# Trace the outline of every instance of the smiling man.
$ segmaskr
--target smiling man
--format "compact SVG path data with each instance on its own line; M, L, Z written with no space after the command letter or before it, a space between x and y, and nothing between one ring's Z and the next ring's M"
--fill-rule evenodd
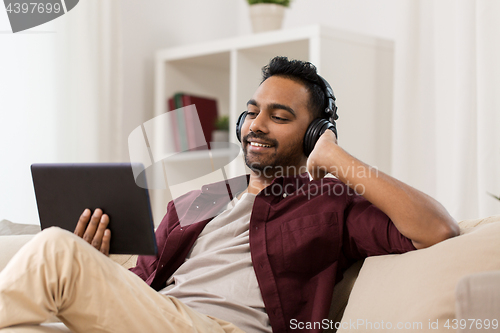
M146 332L291 332L300 323L315 323L327 318L334 285L342 279L342 273L354 262L367 256L405 252L429 246L458 234L458 225L441 205L432 198L354 158L339 146L336 138L334 98L328 84L316 72L316 68L310 63L275 57L263 70L263 81L247 104L248 110L239 117L237 134L242 143L246 163L252 172L246 177L203 186L201 190L191 192L169 204L167 213L156 232L159 255L139 257L136 268L126 271L91 247L89 243L106 254L111 236L105 230L110 218L99 210L82 214L76 234L86 240L57 229L44 231L22 250L0 275L0 327L26 323L39 323L55 313L74 331ZM182 226L177 212L180 207L184 212ZM319 332L322 326L313 325L308 331ZM324 178L326 172L336 176ZM230 187L231 199L226 198Z

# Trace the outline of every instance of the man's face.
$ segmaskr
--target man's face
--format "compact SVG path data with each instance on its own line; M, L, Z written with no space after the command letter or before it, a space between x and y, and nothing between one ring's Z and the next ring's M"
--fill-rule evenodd
M309 93L306 87L298 82L284 77L272 76L263 82L255 92L252 99L247 103L248 113L242 128L242 145L246 164L253 171L259 170L264 171L267 177L274 172L286 170L292 171L294 167L297 172L304 172L307 159L303 152L303 139L307 128L312 120L312 116L308 109Z

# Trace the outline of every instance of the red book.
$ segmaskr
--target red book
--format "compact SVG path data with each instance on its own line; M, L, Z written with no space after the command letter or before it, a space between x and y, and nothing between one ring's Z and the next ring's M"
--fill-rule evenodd
M177 119L176 114L177 113L173 112L171 114L171 118L172 127L171 125L172 130L172 134L174 141L174 145L175 149L177 152L181 151L179 138L179 134L177 124ZM174 111L175 109L176 111L175 101L173 97L168 99L168 111Z
M188 140L190 149L198 147L203 140L204 136L204 142L209 145L212 140L212 133L215 128L215 123L218 113L217 104L217 100L212 98L190 95L184 94L182 97L183 105L184 107L195 104L202 132L201 134L199 128L197 125L197 120L192 118L196 116L188 110L186 110L186 127Z
M207 144L198 114L197 109L195 104L191 104L189 105L184 105L182 109L185 121L185 129L187 144L189 150L200 150L206 149Z

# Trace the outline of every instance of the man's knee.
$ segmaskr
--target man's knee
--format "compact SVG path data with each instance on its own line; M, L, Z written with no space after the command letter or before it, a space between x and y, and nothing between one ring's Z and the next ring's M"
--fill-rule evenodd
M20 262L27 261L32 265L41 264L46 265L50 262L61 260L61 254L65 257L69 258L73 257L75 250L77 250L78 246L74 246L79 243L78 239L79 237L63 229L52 227L53 228L48 228L37 234L35 236L32 240L27 243L19 250L14 258Z
M68 237L66 236L71 235L73 234L68 231L58 227L49 227L40 232L37 236L43 236L51 238L64 237Z
M45 229L36 235L33 241L38 243L59 244L68 243L66 242L73 240L78 237L72 233L66 230L62 229L58 227L51 227Z

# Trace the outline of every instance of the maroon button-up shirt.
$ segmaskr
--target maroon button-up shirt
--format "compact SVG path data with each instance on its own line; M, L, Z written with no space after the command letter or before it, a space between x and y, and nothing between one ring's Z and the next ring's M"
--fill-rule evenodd
M249 239L253 266L273 332L292 332L291 322L320 322L328 317L334 285L342 279L343 272L355 261L370 256L386 254L402 253L415 249L411 241L400 233L387 216L376 207L334 177L310 182L307 173L296 177L279 177L256 196L251 215ZM168 205L168 211L156 232L158 256L140 256L136 267L130 269L156 290L164 289L167 280L184 261L201 231L210 220L227 205L232 196L245 190L247 182L241 182L241 178L204 186L200 190L190 192Z

